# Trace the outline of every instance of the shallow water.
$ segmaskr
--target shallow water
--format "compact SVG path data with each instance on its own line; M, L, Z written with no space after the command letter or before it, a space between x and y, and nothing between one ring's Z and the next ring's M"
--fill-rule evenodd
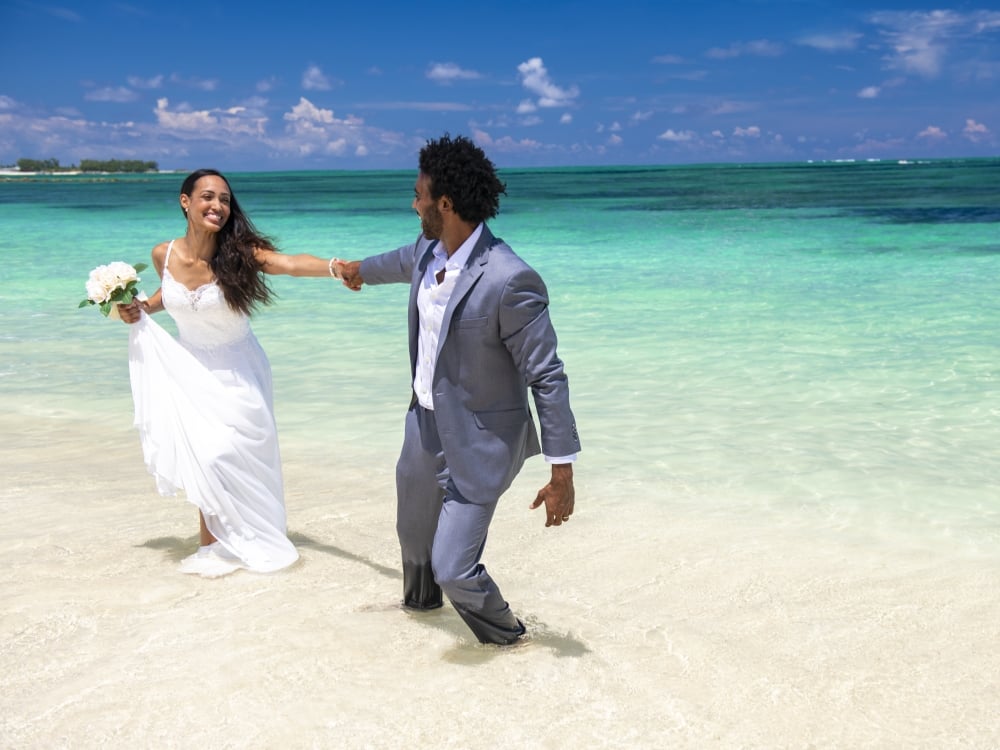
M509 194L492 229L544 273L583 442L580 478L614 476L634 487L628 502L658 506L690 502L711 513L719 510L836 525L841 531L905 533L916 538L990 548L1000 539L997 329L1000 235L994 197L1000 187L1000 161L972 160L899 165L894 163L539 170L504 172ZM0 302L0 379L4 408L34 416L65 415L122 426L129 414L124 328L76 307L89 268L109 260L146 261L151 246L183 229L175 201L179 174L92 181L81 178L0 182L0 215L8 241ZM283 441L346 451L364 461L392 462L408 393L403 287L370 288L355 296L328 279L279 279L277 304L259 315L254 325L273 363ZM418 224L409 207L411 173L314 173L232 174L235 191L260 226L289 250L357 258L413 240Z

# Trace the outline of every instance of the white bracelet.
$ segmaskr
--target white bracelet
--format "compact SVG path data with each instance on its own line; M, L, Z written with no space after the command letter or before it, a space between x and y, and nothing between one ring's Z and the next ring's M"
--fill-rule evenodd
M334 271L334 265L336 262L340 262L340 258L334 257L329 260L328 269L331 277L339 279L342 277Z

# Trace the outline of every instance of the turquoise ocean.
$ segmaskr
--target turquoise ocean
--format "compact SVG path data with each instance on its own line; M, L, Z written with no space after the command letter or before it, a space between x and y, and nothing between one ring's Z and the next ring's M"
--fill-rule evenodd
M491 228L543 274L584 448L576 468L580 511L611 502L668 524L672 513L751 519L869 542L942 547L989 555L1000 543L1000 159L938 161L500 170L509 191ZM177 196L183 173L134 176L13 177L0 181L0 220L4 245L0 279L0 405L13 439L43 422L85 425L92 436L131 430L126 327L78 306L90 268L109 261L148 262L151 246L184 231ZM352 293L331 279L295 279L273 278L278 301L255 316L254 328L273 364L282 451L341 466L365 467L390 482L408 400L405 287L378 287ZM411 208L413 171L229 173L236 195L257 224L285 250L354 259L412 242L420 226ZM159 285L151 268L141 284L150 293Z

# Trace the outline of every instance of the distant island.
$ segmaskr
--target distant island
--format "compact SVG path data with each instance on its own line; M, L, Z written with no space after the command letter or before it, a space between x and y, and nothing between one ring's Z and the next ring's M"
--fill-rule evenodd
M126 160L113 159L109 160L81 160L78 166L60 166L58 159L46 159L42 160L22 158L17 160L16 164L18 171L26 173L63 173L67 172L82 173L146 173L159 171L157 161Z

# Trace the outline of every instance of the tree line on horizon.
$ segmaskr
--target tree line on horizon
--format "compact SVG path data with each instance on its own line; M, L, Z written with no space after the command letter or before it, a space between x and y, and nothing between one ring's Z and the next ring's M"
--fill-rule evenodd
M134 173L154 172L158 170L158 165L156 161L124 160L115 159L107 160L101 160L81 159L79 166L60 166L58 159L33 159L23 158L17 160L16 165L21 172L61 172L70 171L93 172Z

